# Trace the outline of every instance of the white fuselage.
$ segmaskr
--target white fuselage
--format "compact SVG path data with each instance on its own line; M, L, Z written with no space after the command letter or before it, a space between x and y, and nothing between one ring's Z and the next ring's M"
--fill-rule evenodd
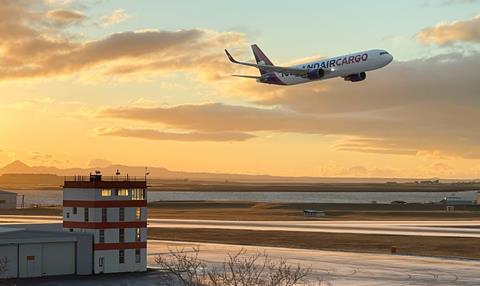
M294 66L292 68L311 70L322 69L325 71L325 75L320 78L313 79L306 77L277 72L269 73L273 78L266 81L258 80L261 82L275 84L292 85L338 77L346 78L352 75L363 73L381 68L392 62L393 58L389 53L384 50L375 49L337 57L328 58Z

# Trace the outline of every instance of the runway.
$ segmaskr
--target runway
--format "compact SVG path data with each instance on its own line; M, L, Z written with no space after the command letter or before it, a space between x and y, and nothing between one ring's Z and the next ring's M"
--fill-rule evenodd
M163 228L177 228L196 229L200 228L219 229L254 230L286 231L305 232L351 233L352 234L377 234L392 235L425 236L458 237L480 238L480 220L448 221L434 220L436 221L231 221L209 220L190 220L168 219L148 219L148 227ZM0 220L3 224L10 223L17 224L25 223L29 224L34 223L40 223L44 224L61 222L62 217L42 216L33 216L1 215Z
M233 245L162 241L148 240L148 261L151 266L155 265L154 259L156 255L168 253L169 249L175 250L183 248L187 249L196 246L200 247L200 258L212 264L222 263L228 253L232 254L237 253L241 248L245 249L250 253L264 251L273 259L287 258L290 263L300 264L313 269L312 278L322 278L336 286L348 286L352 285L361 286L374 286L387 285L391 286L410 285L422 286L445 285L462 285L466 286L480 285L480 262L476 261L394 255L370 254L311 250Z

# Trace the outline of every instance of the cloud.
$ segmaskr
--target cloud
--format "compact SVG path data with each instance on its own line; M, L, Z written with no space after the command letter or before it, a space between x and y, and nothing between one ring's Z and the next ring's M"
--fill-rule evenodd
M26 154L16 154L20 160L24 160L30 164L33 165L59 166L63 166L68 165L70 161L69 161L68 157L64 154L55 154L45 153L37 151L31 151Z
M101 109L96 116L104 118L121 119L156 124L182 130L205 132L221 132L230 131L253 134L259 136L258 132L316 134L321 135L336 135L343 138L332 147L344 151L382 154L428 156L432 155L448 157L480 158L480 135L478 131L478 122L480 122L477 69L480 64L480 53L467 56L458 54L446 54L426 59L397 62L382 70L369 73L366 81L358 83L348 83L341 80L333 80L290 87L277 87L242 81L229 90L231 95L245 96L257 104L246 106L238 106L215 103L195 105L182 105L170 107L139 107L133 106Z
M228 105L220 103L209 103L211 104L191 105L183 105L171 107L128 107L106 108L98 112L97 117L102 118L109 118L139 121L150 123L157 123L187 130L196 130L204 132L224 132L228 131L245 132L259 132L263 131L288 132L314 134L348 134L348 125L351 121L351 119L298 113L281 108L263 108ZM374 120L367 119L361 120L360 118L357 122L367 128Z
M422 43L431 44L445 45L450 44L456 42L463 42L480 43L480 15L476 16L472 19L464 21L457 21L449 23L441 23L433 27L426 28L421 31L417 34L417 40Z
M255 137L254 135L238 132L188 132L184 133L166 132L153 129L144 129L122 128L102 128L97 130L97 135L102 136L112 136L119 137L136 138L150 140L162 140L185 141L189 142L206 141L220 142L231 141L244 141Z
M79 11L73 10L55 9L57 10L52 10L47 12L46 17L51 20L57 24L63 25L79 23L83 21L86 17L83 13Z
M80 72L95 73L96 77L115 75L122 76L138 73L147 73L156 74L161 73L188 72L196 74L207 80L215 80L226 77L232 67L225 60L222 50L227 44L234 47L245 44L245 37L242 33L223 32L195 29L171 31L152 30L130 31L112 34L102 39L94 40L83 40L76 35L69 35L59 23L71 23L82 18L81 14L72 10L55 10L40 14L33 11L31 2L15 1L8 1L0 6L0 38L0 80L25 79L69 75Z
M54 6L60 5L61 6L71 5L74 0L44 0L44 1L47 5Z
M110 14L103 17L102 17L100 25L104 27L110 26L116 24L123 22L131 17L127 14L126 14L125 10L121 9L116 9Z

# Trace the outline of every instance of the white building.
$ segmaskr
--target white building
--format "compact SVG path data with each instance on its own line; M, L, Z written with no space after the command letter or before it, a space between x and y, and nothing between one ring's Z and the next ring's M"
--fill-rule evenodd
M136 180L128 177L124 178L114 177L107 178L100 175L91 175L87 177L74 177L64 180L63 217L63 230L69 232L84 232L93 234L94 238L93 251L93 270L94 274L105 273L146 271L147 219L146 180Z
M92 274L92 236L88 234L38 231L19 228L14 228L0 227L0 264L6 268L4 272L0 273L0 278L26 278L57 275L88 275Z
M0 209L15 209L16 207L17 198L17 194L12 192L2 191L0 189Z

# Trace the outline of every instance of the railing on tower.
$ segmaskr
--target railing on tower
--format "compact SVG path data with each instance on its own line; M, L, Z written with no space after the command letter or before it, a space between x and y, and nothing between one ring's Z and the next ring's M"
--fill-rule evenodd
M145 176L128 176L130 175L122 176L111 176L95 175L91 175L89 176L64 176L64 181L79 182L96 182L100 181L113 182L132 182L145 181Z

